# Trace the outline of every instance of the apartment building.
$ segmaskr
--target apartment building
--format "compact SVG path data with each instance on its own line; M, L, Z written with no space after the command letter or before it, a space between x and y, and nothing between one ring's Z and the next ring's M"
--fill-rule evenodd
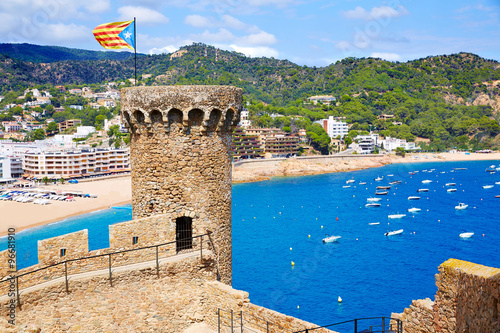
M260 142L258 136L252 135L245 135L241 128L237 128L233 133L232 148L233 159L237 160L241 159L258 158L263 158L263 150Z
M346 122L339 121L337 120L332 116L331 116L327 119L323 119L315 122L320 124L324 129L326 131L330 138L337 138L339 135L341 139L348 134L348 127Z
M128 148L124 149L90 149L59 151L33 152L28 152L24 154L23 162L24 176L28 178L32 177L40 179L46 176L50 178L67 178L103 174L112 172L127 171L130 169L130 153Z
M10 133L17 132L21 130L22 129L22 125L16 122L3 121L2 124L5 130L5 132Z
M264 137L261 136L261 142L263 143L265 154L270 153L274 157L288 157L292 155L297 155L299 151L299 137L291 135L290 136L283 134L276 134L274 135L268 135Z
M79 125L82 123L80 119L70 119L72 120L67 120L58 124L59 128L59 132L61 132L67 129L68 128L78 125Z

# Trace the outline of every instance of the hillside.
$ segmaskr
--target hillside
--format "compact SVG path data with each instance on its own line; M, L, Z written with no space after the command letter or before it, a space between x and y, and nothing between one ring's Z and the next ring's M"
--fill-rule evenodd
M500 132L498 121L500 114L500 63L468 53L434 56L402 63L370 58L347 58L325 67L310 67L297 65L289 61L270 58L251 58L239 53L217 50L211 46L194 43L173 54L149 55L138 58L138 74L150 74L139 83L145 85L168 84L221 84L241 87L244 91L254 122L262 126L296 127L307 128L311 135L316 131L317 141L323 135L323 151L327 148L327 139L321 131L311 127L311 122L331 115L344 117L351 126L352 133L375 130L385 136L391 136L413 141L419 137L432 140L423 146L430 149L444 149L448 147L476 148L496 146L500 139L495 138ZM79 85L98 84L108 81L123 81L134 76L134 59L116 60L89 60L81 61L69 60L46 63L32 63L0 55L0 95L12 90L20 91L29 86L44 85ZM313 95L334 95L338 102L330 106L305 104L306 99ZM304 117L292 123L287 117L271 118L265 114L276 113L284 116L299 115ZM384 113L395 116L388 122L376 118Z
M123 52L103 51L94 51L79 49L75 49L56 46L43 46L23 43L23 44L0 43L0 54L6 55L11 58L29 62L40 63L48 63L69 60L122 60L130 58L134 56L133 52L121 51Z

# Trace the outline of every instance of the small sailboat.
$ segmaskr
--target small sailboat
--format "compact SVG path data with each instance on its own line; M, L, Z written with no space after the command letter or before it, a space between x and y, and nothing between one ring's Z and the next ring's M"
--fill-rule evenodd
M323 243L337 242L341 237L342 236L329 236L328 234L324 235L327 237L323 238Z
M460 233L459 236L461 238L469 238L473 236L474 234L474 232L463 232L465 233Z
M387 232L383 235L387 236L391 236L401 234L403 231L403 229L398 229L400 230L389 231L391 232Z
M454 209L459 210L463 210L467 208L469 206L463 203L459 203L459 205L454 207L456 208Z

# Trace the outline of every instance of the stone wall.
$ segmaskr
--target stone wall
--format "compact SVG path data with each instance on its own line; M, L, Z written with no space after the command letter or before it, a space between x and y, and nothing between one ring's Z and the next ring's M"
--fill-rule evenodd
M83 257L87 255L89 251L88 244L88 230L87 229L60 236L38 241L38 263L45 266L54 264L61 261ZM61 252L62 250L66 251L64 257Z
M218 323L219 313L221 318L222 328L226 331L231 324L231 309L233 312L233 325L240 328L242 316L243 316L243 326L254 330L266 332L269 327L269 333L289 333L312 328L317 327L317 325L271 310L267 308L250 303L249 294L246 292L234 289L226 285L216 281L208 281L205 287L206 291L205 312L205 323L214 329L218 329ZM322 333L335 333L334 331L323 329L318 329L313 332ZM218 309L222 310L218 313Z
M192 223L193 229L213 232L213 240L223 282L231 284L231 264L232 258L231 235L231 158L230 153L232 130L239 121L241 108L242 92L240 88L220 86L167 86L165 87L145 87L127 88L122 90L122 117L131 134L132 201L133 205L133 215L135 219L158 214L170 214L172 218L168 225L174 233L178 217L187 216L193 218Z
M438 288L434 302L427 300L414 301L410 307L401 315L405 333L436 332L466 332L489 333L500 332L500 269L480 265L456 259L450 259L439 266L439 272L436 276L436 284Z

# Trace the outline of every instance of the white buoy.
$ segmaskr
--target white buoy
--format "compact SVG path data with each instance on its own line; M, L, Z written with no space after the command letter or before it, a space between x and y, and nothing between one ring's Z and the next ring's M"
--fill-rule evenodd
M295 265L294 261L291 261L291 265L294 266L295 266Z
M338 300L339 301L337 302L342 303L342 299L339 295Z
M290 247L290 251L292 251L292 247Z

